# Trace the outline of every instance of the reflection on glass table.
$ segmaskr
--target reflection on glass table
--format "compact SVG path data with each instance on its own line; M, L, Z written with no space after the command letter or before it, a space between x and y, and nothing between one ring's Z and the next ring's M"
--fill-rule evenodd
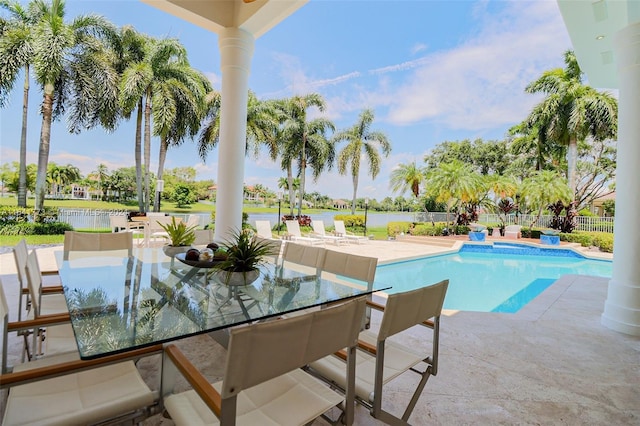
M246 286L229 287L215 279L207 279L207 270L172 261L158 248L135 249L132 255L112 253L96 256L96 252L64 261L60 255L57 259L61 278L81 358L89 359L225 328L241 324L270 318L295 311L351 298L371 293L364 287L336 282L273 265L263 267L257 280Z

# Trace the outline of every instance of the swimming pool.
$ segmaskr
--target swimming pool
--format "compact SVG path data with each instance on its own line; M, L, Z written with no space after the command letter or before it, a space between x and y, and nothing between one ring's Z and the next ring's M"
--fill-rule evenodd
M444 309L487 312L516 312L564 274L577 274L607 277L611 277L612 261L589 259L571 250L533 247L519 244L499 244L493 245L465 244L458 253L428 257L377 266L375 282L393 286L389 293L404 291L437 282L448 278L450 281L444 305Z

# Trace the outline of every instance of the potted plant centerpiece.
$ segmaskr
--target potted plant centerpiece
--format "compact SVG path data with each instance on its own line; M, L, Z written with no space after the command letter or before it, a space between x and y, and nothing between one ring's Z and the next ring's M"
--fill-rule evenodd
M227 285L246 285L251 283L257 279L260 273L259 266L263 265L266 261L266 256L273 255L273 247L268 240L259 239L254 237L251 233L246 230L234 231L230 239L222 243L220 247L215 253L215 258L222 260L216 264L212 270L212 275L219 281Z
M194 233L195 226L189 227L182 221L176 221L176 217L172 217L171 223L164 224L160 223L159 225L166 231L169 237L170 241L168 245L163 246L163 252L170 257L174 257L176 254L185 252L191 248L191 244L195 241L195 231Z

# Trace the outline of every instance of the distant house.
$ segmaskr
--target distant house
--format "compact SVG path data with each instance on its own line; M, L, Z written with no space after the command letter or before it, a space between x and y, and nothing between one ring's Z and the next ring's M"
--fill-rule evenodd
M349 203L341 199L335 199L337 200L333 200L332 204L334 208L339 209L348 209L350 205Z
M590 211L597 216L606 217L607 215L604 209L603 205L605 201L609 201L611 200L615 201L616 196L615 192L596 198L592 201L589 207Z

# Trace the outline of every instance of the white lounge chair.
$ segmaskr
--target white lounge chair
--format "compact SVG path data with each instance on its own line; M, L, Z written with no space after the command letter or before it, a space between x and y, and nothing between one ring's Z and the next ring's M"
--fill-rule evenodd
M274 238L271 226L269 221L267 220L256 220L255 223L257 236L264 239L274 239Z
M509 238L516 239L521 238L521 226L519 225L509 225L505 227L505 238Z
M322 220L313 220L312 223L313 231L313 235L321 238L327 241L332 242L337 245L348 242L346 237L342 236L333 235L327 234L325 230L324 223Z
M355 242L359 244L367 242L368 238L364 236L358 236L352 233L347 231L344 224L344 221L340 220L334 220L334 224L336 235L343 236L349 241Z
M288 235L293 241L306 243L311 244L324 244L325 241L321 238L305 236L302 236L298 221L296 220L287 220L286 223L287 231Z

